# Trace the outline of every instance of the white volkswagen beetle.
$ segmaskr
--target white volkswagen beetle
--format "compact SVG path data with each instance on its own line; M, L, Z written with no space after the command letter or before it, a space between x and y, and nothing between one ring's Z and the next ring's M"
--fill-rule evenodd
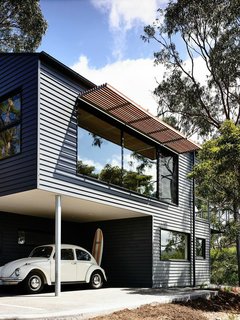
M13 261L6 264L0 268L0 285L11 285L22 284L27 292L32 293L40 293L46 283L48 285L53 285L55 282L55 245L50 244L37 247L30 253L29 257ZM93 289L101 288L103 284L107 279L104 271L97 263L93 256L83 248L78 246L64 244L66 245L61 245L61 283L65 284L74 283L88 283Z

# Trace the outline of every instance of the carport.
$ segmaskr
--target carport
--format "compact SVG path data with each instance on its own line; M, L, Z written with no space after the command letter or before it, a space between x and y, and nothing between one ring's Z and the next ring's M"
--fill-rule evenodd
M100 199L98 202L82 198L70 196L66 194L56 194L52 192L44 190L35 189L29 191L3 196L1 198L0 207L1 211L5 212L21 214L38 217L55 219L55 235L56 253L55 276L56 281L55 284L55 295L59 296L61 292L60 252L61 244L61 226L62 220L73 222L79 222L83 223L92 222L133 218L147 216L140 211L138 212L135 210L127 210L122 204L112 206L104 204Z

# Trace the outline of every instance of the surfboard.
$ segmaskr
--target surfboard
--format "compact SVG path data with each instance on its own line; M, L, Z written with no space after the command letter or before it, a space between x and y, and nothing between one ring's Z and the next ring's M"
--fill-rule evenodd
M94 239L93 242L92 250L92 254L99 266L101 265L103 249L103 233L101 229L99 228L98 228L95 233Z

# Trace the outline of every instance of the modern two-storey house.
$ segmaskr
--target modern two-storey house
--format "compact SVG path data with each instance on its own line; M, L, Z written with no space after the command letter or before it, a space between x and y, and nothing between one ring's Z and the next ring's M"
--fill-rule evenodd
M109 85L96 86L90 81L78 74L47 54L43 53L0 54L0 265L8 261L25 256L34 246L54 242L58 238L60 242L80 245L91 251L95 230L100 227L104 236L104 245L102 265L106 272L109 286L132 286L151 287L194 286L209 282L209 249L210 227L208 221L197 217L195 213L194 182L186 177L194 163L194 155L199 146L186 138L182 134L149 113Z

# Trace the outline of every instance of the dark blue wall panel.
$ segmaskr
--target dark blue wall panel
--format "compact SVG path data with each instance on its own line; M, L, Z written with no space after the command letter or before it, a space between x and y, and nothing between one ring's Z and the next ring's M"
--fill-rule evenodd
M21 153L11 157L0 160L0 196L23 191L35 188L37 183L37 129L38 125L37 121L38 107L38 55L32 54L0 54L0 98L16 90L21 93L22 99L22 112L21 135Z

